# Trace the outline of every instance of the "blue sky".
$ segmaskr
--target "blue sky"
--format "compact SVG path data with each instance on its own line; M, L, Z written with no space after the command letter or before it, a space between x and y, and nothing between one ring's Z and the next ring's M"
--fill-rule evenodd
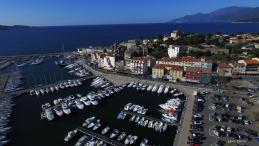
M81 25L104 24L114 24L137 23L158 23L167 21L184 15L197 13L200 12L206 13L226 6L250 6L254 7L259 6L259 0L0 0L0 24L5 25L10 25L19 24L23 25L44 26L67 25Z

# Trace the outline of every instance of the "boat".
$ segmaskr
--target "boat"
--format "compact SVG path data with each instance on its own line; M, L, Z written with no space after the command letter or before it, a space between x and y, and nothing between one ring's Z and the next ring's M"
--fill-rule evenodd
M148 92L152 90L153 86L154 85L149 85L147 88L147 90Z
M130 121L134 121L135 117L135 115L133 115L130 119Z
M94 127L93 126L93 130L97 130L101 125L101 123L96 123Z
M0 141L0 146L3 146L10 142L10 140L2 140L4 141Z
M106 134L110 129L110 127L109 126L105 127L102 131L102 134Z
M62 116L63 114L63 112L61 108L60 107L56 107L53 109L58 116Z
M132 144L137 140L138 136L132 136L130 140L130 144Z
M130 82L132 83L129 83L127 87L130 88L133 86L134 82Z
M124 139L126 135L126 134L127 133L123 132L118 136L117 141L120 141Z
M89 101L91 102L91 104L96 106L97 104L98 106L98 101L94 100Z
M129 134L124 141L124 144L127 145L129 144L132 136L133 135Z
M165 87L164 94L167 94L169 91L170 86L169 85Z
M65 138L64 139L65 141L69 141L77 132L77 130L72 130L74 131L69 131Z
M110 136L110 138L114 138L115 137L119 134L119 130L115 129L114 129Z
M157 93L160 94L162 93L164 89L164 85L160 85L158 89Z
M142 140L140 144L140 146L148 146L148 141L150 141L146 138Z
M78 99L74 101L76 102L75 103L78 109L84 109L84 104Z
M62 109L64 113L68 115L69 114L71 113L71 109L68 108L67 105L62 105Z
M54 119L54 115L51 109L52 108L47 108L45 111L46 116L49 121L53 120Z
M158 88L158 85L156 85L152 88L152 92L156 92Z

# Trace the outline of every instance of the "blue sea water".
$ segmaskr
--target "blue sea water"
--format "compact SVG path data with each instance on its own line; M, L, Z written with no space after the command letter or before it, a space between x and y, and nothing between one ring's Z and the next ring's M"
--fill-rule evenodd
M81 26L70 26L48 27L35 27L24 29L17 29L0 31L0 55L6 55L29 54L36 53L57 52L62 51L62 43L64 43L65 51L69 51L74 50L79 47L88 47L89 45L96 46L104 46L113 44L116 41L120 42L125 40L132 39L137 39L142 37L147 38L151 38L155 36L162 35L169 35L171 31L178 29L185 32L204 33L210 33L217 32L226 33L249 32L259 32L259 23L210 23L178 24L174 24L164 23L162 24L136 24L114 25L103 25Z

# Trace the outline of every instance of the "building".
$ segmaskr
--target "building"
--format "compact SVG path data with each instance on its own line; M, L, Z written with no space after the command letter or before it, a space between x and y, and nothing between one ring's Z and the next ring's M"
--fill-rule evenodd
M182 80L184 72L183 67L173 65L165 64L157 64L153 66L152 71L152 78L166 79L171 80Z
M231 66L228 64L224 63L220 63L218 66L217 70L217 74L222 77L232 77L232 66Z
M259 58L253 58L251 59L239 60L238 63L242 63L245 64L246 70L246 74L259 74Z
M169 58L173 58L180 57L178 56L184 54L186 50L185 49L184 47L170 45L169 44L168 53Z
M187 82L200 83L206 84L210 83L212 78L212 74L211 70L205 69L206 68L192 67L187 67L185 73L185 79Z
M182 34L183 33L177 30L173 31L171 34L171 38L176 39L180 38Z
M151 56L144 56L142 57L133 57L131 60L130 67L129 67L131 71L133 74L144 75L148 74L149 71L155 63L155 58Z
M91 54L91 63L92 63L96 64L98 68L106 69L107 70L111 70L115 69L115 57L112 52L104 52L96 51L92 53Z
M232 74L233 76L237 75L241 75L246 73L246 67L244 63L231 63L229 64L232 68Z
M156 64L169 64L173 65L180 66L184 67L184 71L187 67L195 67L204 68L210 70L212 70L212 64L213 66L212 62L204 58L185 57L179 58L174 58L164 57L162 58L158 60L157 60Z

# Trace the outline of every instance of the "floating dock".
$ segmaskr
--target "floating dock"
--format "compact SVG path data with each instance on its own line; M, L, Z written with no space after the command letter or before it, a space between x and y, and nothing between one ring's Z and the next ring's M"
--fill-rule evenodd
M161 120L162 119L159 119L145 115L137 113L131 111L123 110L124 111L121 111L125 113L134 116L132 115L136 116L143 117L148 120L159 122L165 123L166 124L170 126L176 126L179 124L177 123L173 123Z
M97 139L104 141L104 142L110 144L108 145L119 146L127 146L115 140L109 138L105 136L91 131L81 127L78 127L77 130L78 131L89 136L91 136Z

